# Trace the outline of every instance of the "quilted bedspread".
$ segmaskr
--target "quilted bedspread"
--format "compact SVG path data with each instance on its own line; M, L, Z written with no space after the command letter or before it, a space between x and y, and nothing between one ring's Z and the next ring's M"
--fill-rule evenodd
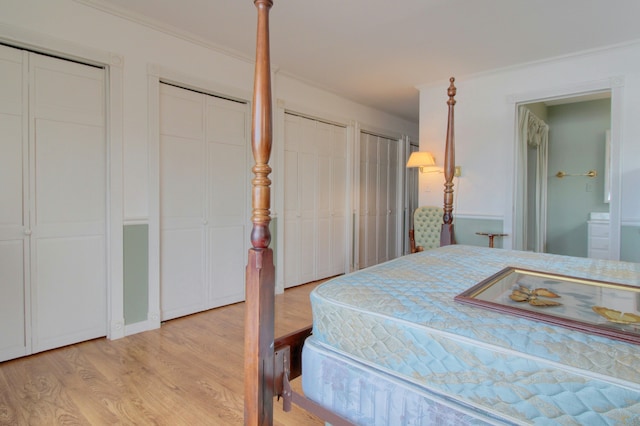
M453 297L508 266L640 286L640 264L454 245L410 255L329 281L317 287L311 294L314 326L312 338L314 342L381 371L505 421L536 424L640 424L640 346L532 320L455 302Z

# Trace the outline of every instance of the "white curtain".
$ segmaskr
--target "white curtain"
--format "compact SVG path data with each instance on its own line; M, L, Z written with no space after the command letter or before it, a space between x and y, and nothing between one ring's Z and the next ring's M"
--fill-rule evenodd
M530 246L537 252L546 252L547 172L548 144L548 136L549 128L547 124L536 116L525 106L519 106L519 115L520 156L519 160L521 182L520 183L520 196L517 202L522 215L518 215L517 227L522 243L522 248L526 249ZM529 206L527 183L528 170L527 163L527 153L529 147L536 150L535 191L534 206ZM535 224L533 232L533 242L528 242L528 226L531 218ZM533 214L533 218L528 216Z

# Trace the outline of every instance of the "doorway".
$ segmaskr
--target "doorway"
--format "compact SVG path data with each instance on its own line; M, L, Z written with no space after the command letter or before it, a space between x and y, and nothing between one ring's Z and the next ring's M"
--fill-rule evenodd
M513 248L581 257L599 257L615 259L619 256L619 218L610 218L613 212L617 217L619 204L618 191L611 191L611 181L619 182L617 163L608 141L610 130L615 123L612 89L521 103L517 104L518 124L525 115L530 115L548 129L548 143L543 151L534 143L523 143L526 133L517 132L518 165L514 233L517 237ZM599 226L598 239L590 238L593 222ZM602 246L599 250L591 250L592 243ZM616 143L615 152L619 149Z

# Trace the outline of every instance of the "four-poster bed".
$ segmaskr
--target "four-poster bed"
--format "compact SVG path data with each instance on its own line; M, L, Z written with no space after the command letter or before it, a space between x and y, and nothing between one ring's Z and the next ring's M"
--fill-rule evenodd
M273 257L269 244L269 159L271 144L271 106L268 32L268 15L272 0L254 0L258 13L257 52L253 110L252 145L255 158L253 189L253 229L246 275L245 352L245 425L268 425L272 423L274 396L283 396L285 409L292 401L334 424L572 424L638 424L640 420L640 350L633 344L454 302L454 296L508 266L573 275L621 283L638 289L636 300L630 301L636 311L640 303L640 264L573 258L553 255L454 245L452 216L454 163L453 112L455 89L452 78L448 93L448 121L445 161L444 213L440 248L410 255L325 282L312 292L313 331L310 327L274 340L274 276ZM303 396L292 391L288 381L302 373Z

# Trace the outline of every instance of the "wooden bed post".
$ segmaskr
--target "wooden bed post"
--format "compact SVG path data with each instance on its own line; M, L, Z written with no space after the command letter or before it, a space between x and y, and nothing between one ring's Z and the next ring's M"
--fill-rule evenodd
M271 425L273 421L274 371L273 365L275 278L272 249L268 248L271 238L269 227L270 219L270 178L271 169L268 164L272 142L272 118L269 41L269 11L273 4L272 0L253 0L258 12L255 74L252 110L252 148L255 164L252 170L256 177L252 181L252 221L253 225L251 236L252 247L249 251L246 272L246 281L244 371L244 424L253 426Z
M444 193L444 207L443 222L441 230L441 237L440 246L455 244L453 217L453 180L455 168L454 126L454 106L456 102L454 98L456 94L456 88L454 84L455 78L451 77L449 86L447 92L449 99L447 100L448 110L448 119L444 163L445 186Z

